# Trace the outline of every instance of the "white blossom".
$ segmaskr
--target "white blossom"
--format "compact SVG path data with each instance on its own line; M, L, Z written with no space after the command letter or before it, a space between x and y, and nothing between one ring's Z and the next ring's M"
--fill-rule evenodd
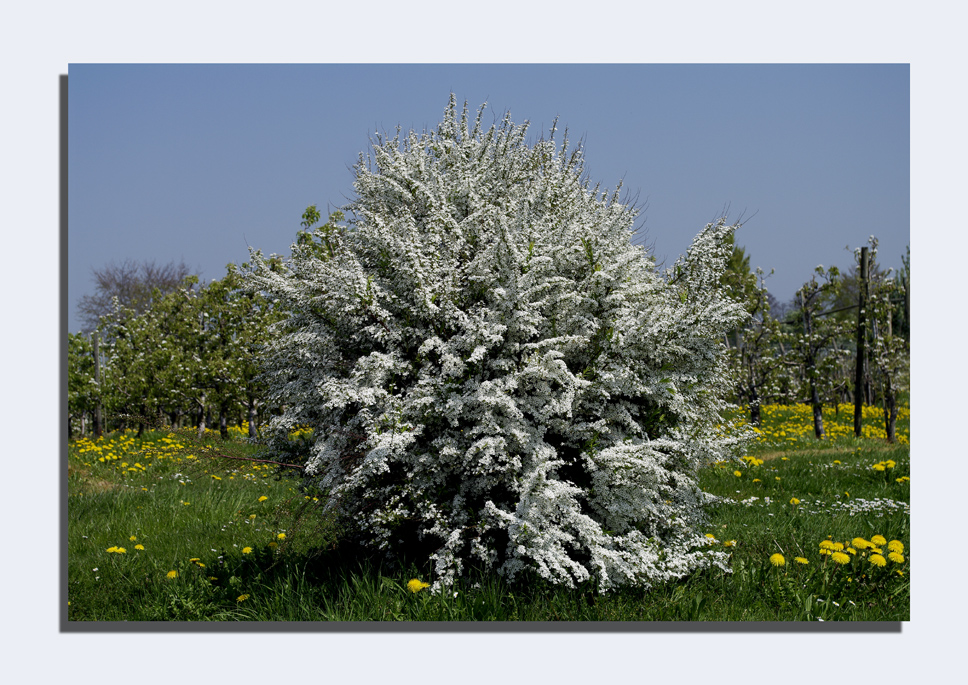
M528 571L569 587L591 578L603 589L629 584L643 586L724 562L725 554L710 551L701 530L706 496L696 487L695 471L710 462L735 456L741 439L724 437L718 429L726 384L722 338L745 314L718 286L729 251L727 240L734 228L722 221L707 226L669 273L658 273L653 257L630 242L636 210L583 181L581 150L547 140L526 144L527 125L515 126L508 117L485 131L482 108L472 122L453 98L437 130L376 140L371 155L359 157L350 227L315 231L316 244L294 244L290 261L281 271L255 253L249 287L276 299L292 315L274 329L264 372L277 408L275 448L284 450L289 429L302 424L314 428L312 453L305 456L310 483L365 541L391 555L414 543L425 544L436 569L435 590L446 586L480 562L509 578Z

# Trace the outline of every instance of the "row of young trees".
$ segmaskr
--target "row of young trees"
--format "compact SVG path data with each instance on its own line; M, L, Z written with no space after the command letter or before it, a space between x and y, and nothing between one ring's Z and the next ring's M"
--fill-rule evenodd
M217 420L223 437L229 423L248 422L250 436L256 437L260 409L264 408L263 386L257 382L259 351L267 339L269 325L285 315L261 294L241 291L242 270L231 264L225 277L202 288L184 264L160 266L125 263L95 272L97 292L82 301L88 333L68 334L68 418L71 435L163 421L171 425L191 424L203 431ZM861 379L861 401L884 406L886 431L893 440L898 397L909 381L909 254L902 258L903 268L895 274L877 264L877 241L872 236L867 254L866 296L861 295L865 283L859 262L847 273L818 267L789 305L779 304L766 288L767 273L751 269L744 248L735 245L722 282L732 296L743 303L750 316L746 324L726 336L735 402L749 407L751 423L758 424L762 404L803 402L813 406L815 435L824 437L822 406L855 402L860 302L865 301ZM333 248L323 240L313 243L308 231L300 231L296 243L320 252ZM320 221L319 212L312 206L303 217L307 228ZM321 230L328 236L344 217L336 212ZM101 370L95 369L94 336L99 337Z
M70 435L136 426L141 433L148 424L197 425L200 436L216 417L221 435L226 438L228 425L248 420L250 436L255 437L265 388L257 381L260 348L264 345L270 324L283 315L266 297L241 290L241 268L229 264L226 276L201 287L197 275L185 276L178 284L155 283L125 305L116 294L107 313L101 309L94 332L68 335L68 427Z
M761 404L803 402L812 406L815 437L821 439L825 436L822 407L844 403L882 405L885 412L885 429L890 441L894 440L899 395L906 389L909 376L909 317L910 264L909 253L902 258L903 267L898 273L880 268L877 262L877 239L872 236L867 247L855 251L856 265L848 272L819 266L786 308L778 308L766 288L763 270L751 271L742 249L737 247L723 283L744 303L751 316L747 323L727 337L736 402L749 406L751 423L759 424ZM773 309L783 309L780 316L774 316Z

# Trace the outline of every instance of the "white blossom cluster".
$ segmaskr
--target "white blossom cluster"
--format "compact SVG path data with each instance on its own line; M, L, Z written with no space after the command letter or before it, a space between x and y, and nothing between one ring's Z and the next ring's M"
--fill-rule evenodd
M250 287L277 299L291 317L276 326L265 363L272 403L283 411L274 423L279 437L300 425L315 429L305 470L322 497L371 544L391 554L422 544L434 563L438 591L474 566L493 569L510 579L526 571L569 587L592 578L602 590L622 585L643 586L726 562L700 531L706 499L693 478L703 464L734 457L740 441L719 432L725 377L723 335L744 318L743 308L720 293L719 283L730 248L725 243L735 226L709 224L669 272L660 274L652 257L630 242L636 211L583 179L581 150L547 140L526 143L527 125L514 125L508 116L489 129L456 108L454 97L435 131L375 140L372 156L359 158L350 228L315 230L317 242L296 244L284 269L253 253Z

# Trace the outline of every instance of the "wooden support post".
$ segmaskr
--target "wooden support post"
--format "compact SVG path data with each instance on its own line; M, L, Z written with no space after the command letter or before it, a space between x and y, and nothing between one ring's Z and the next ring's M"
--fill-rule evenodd
M101 394L101 374L100 369L99 338L98 331L95 330L92 334L92 338L94 362L94 376L97 387L97 397L95 405L94 422L94 428L95 438L102 438L103 430L103 418Z
M858 310L856 362L854 396L854 431L855 437L861 437L862 419L862 412L864 397L865 365L866 351L866 314L868 294L868 247L862 247L860 258L860 273Z

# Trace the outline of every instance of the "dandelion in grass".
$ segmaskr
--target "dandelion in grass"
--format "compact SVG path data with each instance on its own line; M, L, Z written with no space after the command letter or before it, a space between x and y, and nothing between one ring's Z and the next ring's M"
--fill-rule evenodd
M258 502L263 502L268 500L268 497L263 495L258 498Z
M887 545L889 552L903 553L904 549L904 544L897 540L891 540Z
M172 570L167 573L167 578L170 579L174 579L178 577L178 573L176 570Z
M756 478L752 480L753 483L757 483L762 482L761 479L757 478Z
M805 565L809 564L809 560L803 557L796 557L795 556L794 561L799 564Z
M846 564L850 562L850 556L840 551L834 551L830 556L832 560L836 563L841 565Z
M255 514L250 514L249 517L250 520L253 520L257 518L257 515Z
M775 476L775 480L780 482L781 478L777 476L776 478Z
M892 469L896 466L896 462L892 460L888 460L884 462L885 467L888 469Z
M897 552L890 552L887 558L891 561L899 564L904 563L904 556Z
M880 554L872 554L869 559L870 563L876 566L881 567L885 566L887 562L885 558Z
M284 533L280 533L277 535L277 539L280 540L285 540L286 538L286 534Z
M882 463L877 463L872 466L873 470L880 472L886 471L885 470L885 465Z
M841 465L842 462L839 460L835 460L834 459L833 464L837 465Z
M135 535L131 535L129 538L129 541L133 541L132 542L137 540L137 538Z
M733 475L737 477L741 477L742 476L742 472L738 470L734 471Z
M800 500L794 497L790 499L790 504L792 505L796 505L800 504Z
M711 534L712 533L709 533L705 534L705 537L711 540L716 540L715 535Z
M871 546L871 543L864 539L859 537L855 537L851 542L851 546L858 549L864 550Z
M834 543L830 540L824 540L819 543L819 547L823 549L834 550Z
M856 556L857 552L857 550L852 547L847 547L844 551L852 555Z
M268 543L268 547L271 549L275 549L279 546L278 545L277 543L273 541Z
M145 549L145 548L142 544L139 544L135 545L134 549L142 551L146 550Z
M737 540L728 540L723 543L724 547L733 547L737 544Z
M248 594L242 594L237 598L237 602L242 602L248 599L250 595Z
M772 565L776 567L784 566L786 562L784 556L778 553L776 553L770 556L769 560Z
M879 535L873 535L870 541L879 547L887 544L887 540L883 536Z
M252 548L247 546L242 549L242 553L245 554L249 554L253 551Z
M118 549L118 547L117 546L113 546L106 549L107 554L108 553L116 553Z
M845 547L842 543L838 542L833 542L832 545L832 549L835 551L843 551Z
M118 547L115 551L117 554L124 554L126 553L126 549L122 547Z
M407 584L408 589L413 593L416 593L427 587L429 587L429 583L423 582L417 579L411 579Z

